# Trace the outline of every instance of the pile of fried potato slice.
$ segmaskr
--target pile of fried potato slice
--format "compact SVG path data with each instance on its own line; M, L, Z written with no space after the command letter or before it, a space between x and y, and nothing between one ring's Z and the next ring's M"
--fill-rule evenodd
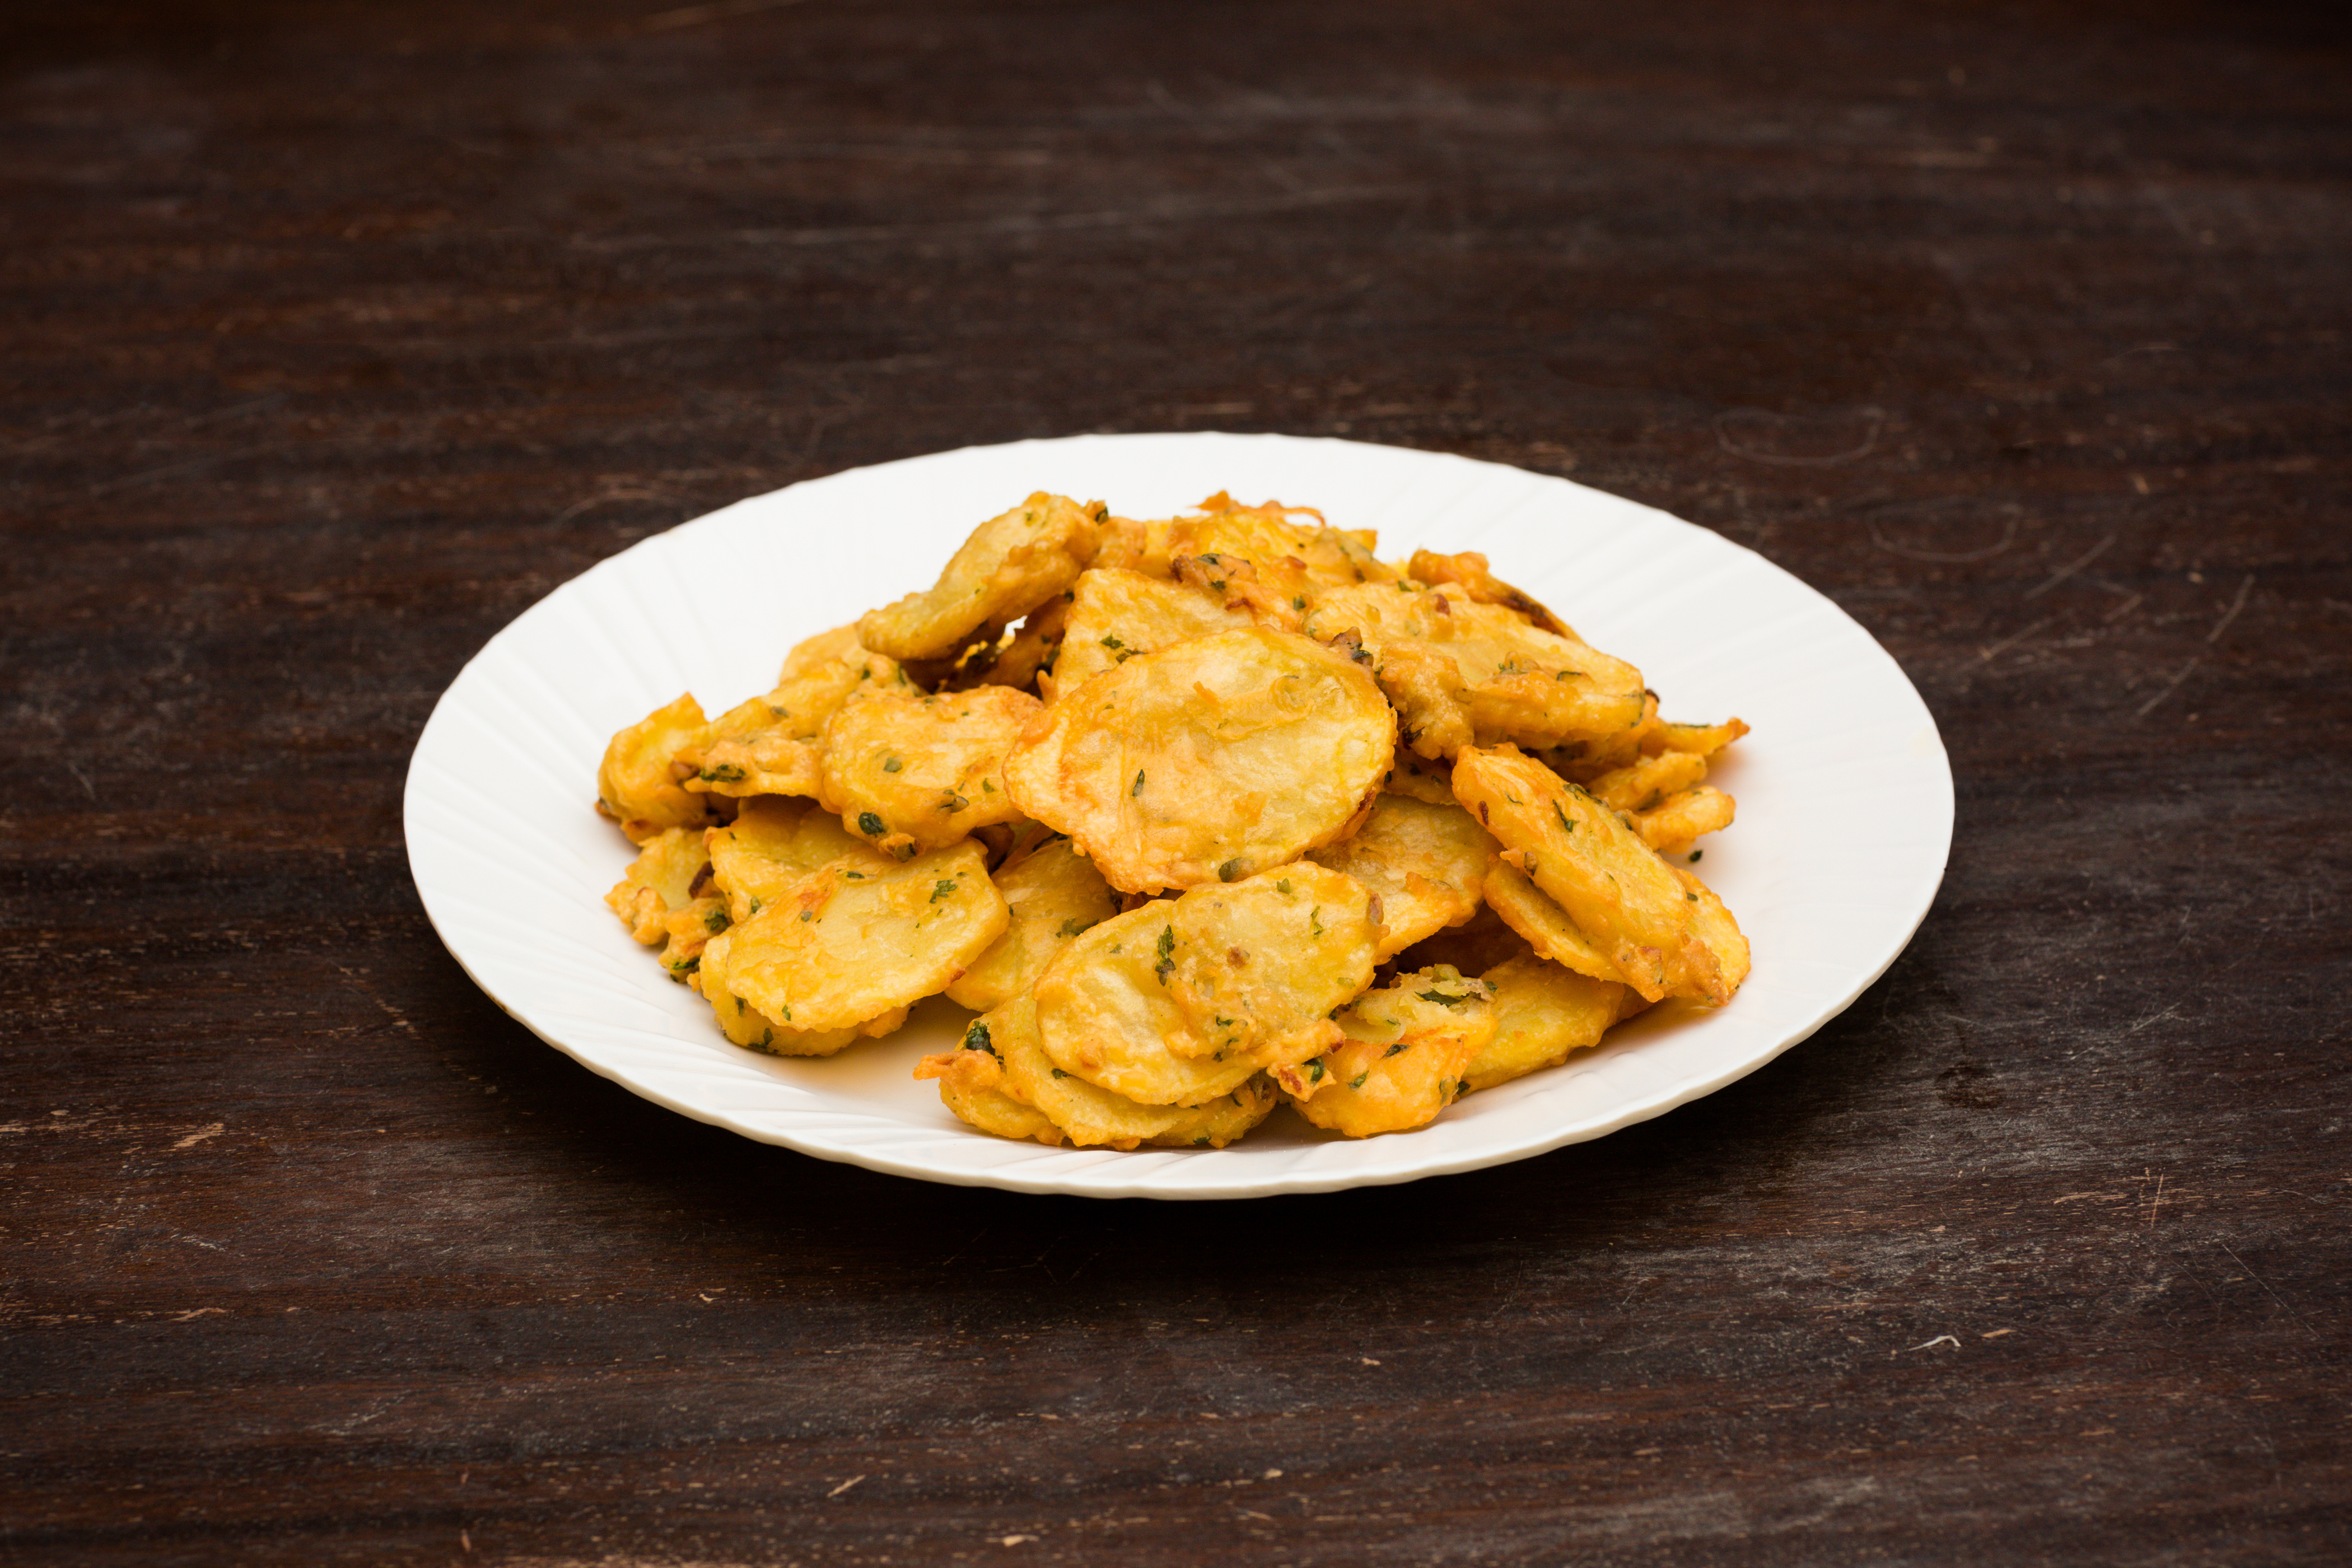
M1635 668L1595 649L1473 552L1380 562L1372 532L1333 529L1313 510L1211 497L1190 515L1140 521L1042 491L976 529L931 586L793 647L771 690L711 719L686 694L614 735L599 771L597 805L641 850L606 900L639 942L709 1002L729 1041L778 1056L826 1056L900 1027L914 1004L937 993L976 1013L959 1048L921 1060L952 1113L983 1131L1054 1145L1225 1147L1286 1103L1313 1126L1354 1138L1425 1126L1459 1097L1559 1063L1654 1002L1726 1005L1748 973L1748 948L1728 910L1690 869L1696 838L1731 824L1733 799L1705 783L1710 762L1748 727L1666 722Z

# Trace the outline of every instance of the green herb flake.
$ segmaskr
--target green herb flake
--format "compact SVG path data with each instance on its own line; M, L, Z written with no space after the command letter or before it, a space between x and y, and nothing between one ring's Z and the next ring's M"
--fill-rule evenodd
M944 795L940 809L947 815L953 815L968 808L971 804L968 798L958 793L950 791Z
M1130 799L1139 797L1144 786L1146 779L1146 773L1144 770L1139 770L1130 787Z
M1303 595L1294 595L1292 602L1294 610L1303 611L1306 607L1306 601Z
M1277 891L1286 897L1292 894L1292 886L1287 879L1278 879L1276 886Z
M1164 925L1157 942L1154 975L1164 987L1173 968L1172 955L1175 941L1171 925Z
M1444 1005L1450 1010L1456 1010L1470 998L1465 995L1452 995L1433 988L1432 990L1417 994L1420 999Z
M1694 848L1687 857L1687 861L1694 864L1699 861L1703 854L1703 849Z
M1698 901L1698 897L1696 892L1686 893L1686 901L1695 902Z
M742 768L733 764L720 764L701 770L698 776L701 782L740 783L746 775Z
M1070 1075L1059 1068L1050 1068L1053 1079L1059 1080L1067 1079Z
M858 831L869 837L879 837L885 835L887 828L882 819L875 812L867 811L860 813L857 821Z
M1319 1083L1325 1075L1325 1066L1321 1059L1318 1058L1310 1061L1307 1064L1309 1083Z
M950 878L937 881L928 902L937 902L940 898L954 893L958 887L958 882Z
M1099 646L1116 651L1127 646L1114 634L1106 636L1099 639Z
M1228 859L1218 866L1217 873L1221 882L1231 882L1242 877L1245 871L1245 865L1241 858L1235 857Z
M1066 938L1074 938L1090 928L1089 922L1079 917L1072 917L1063 921L1058 929L1057 935Z
M1193 1140L1193 1147L1208 1147L1211 1142L1210 1138L1204 1134Z
M982 786L984 793L991 794L996 793L996 787L992 779L983 778Z
M963 1038L961 1048L968 1050L981 1050L992 1055L998 1055L992 1045L989 1027L984 1019L974 1019L968 1027Z
M748 908L748 914L754 915L759 913L763 905L763 900L755 895L750 900Z
M1564 830L1572 833L1575 828L1575 822L1566 816L1562 808L1558 801L1554 800L1550 803L1556 817Z
M1369 1071L1358 1075L1349 1082L1349 1089L1360 1089L1368 1079Z
M896 756L887 758L883 764L883 771L887 773L896 773L901 771L903 766L902 760Z
M1324 929L1319 920L1319 904L1310 909L1310 918L1311 936L1319 937L1324 933Z
M803 923L810 922L814 918L814 911L810 910L803 910L798 917Z
M706 931L714 933L726 930L730 922L729 915L723 908L711 910L705 917Z

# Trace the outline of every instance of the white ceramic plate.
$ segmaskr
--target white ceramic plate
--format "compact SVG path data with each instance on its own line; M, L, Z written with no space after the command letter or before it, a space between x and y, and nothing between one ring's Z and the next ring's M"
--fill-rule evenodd
M643 542L559 588L499 633L457 676L416 745L404 800L411 865L429 918L460 964L502 1007L551 1044L654 1102L758 1140L887 1173L957 1184L1091 1195L1215 1198L1332 1190L1491 1166L1601 1135L1709 1093L1765 1064L1848 1006L1897 955L1927 910L1944 871L1954 816L1950 773L1932 717L1890 656L1830 601L1753 552L1667 514L1562 480L1462 458L1332 440L1208 433L1072 437L956 451L838 474L746 500ZM612 732L689 689L712 713L765 689L790 644L929 583L972 526L1036 489L1104 500L1126 516L1170 515L1218 490L1318 507L1339 527L1378 527L1384 558L1420 547L1486 552L1497 574L1544 599L1592 644L1637 664L1675 719L1745 718L1754 728L1714 775L1739 802L1735 826L1705 840L1700 869L1738 918L1753 946L1754 976L1725 1009L1655 1008L1565 1066L1469 1097L1425 1130L1358 1142L1323 1135L1285 1112L1229 1150L1076 1151L999 1140L965 1128L909 1070L919 1055L953 1045L968 1015L936 997L898 1035L818 1061L768 1058L724 1041L699 996L671 982L602 903L634 851L592 808L596 764Z

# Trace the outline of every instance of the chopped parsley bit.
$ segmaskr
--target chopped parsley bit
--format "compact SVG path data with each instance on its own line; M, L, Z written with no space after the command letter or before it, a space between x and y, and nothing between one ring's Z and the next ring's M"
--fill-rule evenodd
M974 1019L968 1027L963 1039L961 1048L968 1050L982 1050L992 1055L998 1054L993 1047L988 1025L983 1019Z
M1696 863L1703 854L1703 850L1695 848L1690 853L1687 858L1689 863Z
M1384 1057L1392 1057L1401 1053L1408 1048L1409 1041L1400 1040L1392 1045L1383 1053Z
M1311 908L1310 912L1311 934L1317 938L1324 933L1324 929L1319 920L1319 905Z
M1145 783L1146 775L1145 771L1139 770L1130 787L1130 798L1139 798Z
M968 808L970 805L969 799L958 793L951 791L945 793L940 809L950 816Z
M778 718L787 718L791 715L786 709L770 703L770 710L772 716Z
M1325 1075L1324 1062L1319 1058L1309 1061L1307 1065L1309 1083L1318 1083Z
M737 1012L740 1016L746 1009L746 1004L742 996L737 995L734 999Z
M850 879L865 879L866 874L856 870L847 870L844 872L845 878Z
M1277 891L1286 896L1291 895L1292 889L1291 885L1287 879L1277 880L1276 886Z
M1686 893L1686 901L1696 902L1699 900L1696 892Z
M1206 1134L1193 1140L1193 1147L1206 1147L1210 1145L1211 1140Z
M936 902L942 897L956 892L958 884L952 879L938 880L928 902Z
M858 830L868 837L881 837L887 831L885 822L875 813L867 811L860 814L857 819Z
M1118 650L1127 646L1114 634L1105 636L1099 639L1099 646L1114 650Z
M982 788L984 793L996 793L996 787L992 779L982 778Z
M1214 1023L1221 1027L1232 1027L1235 1020L1223 1016L1214 1016Z
M903 764L902 760L896 756L890 756L883 763L883 771L887 773L896 773L901 771Z
M1051 1068L1050 1071L1053 1078L1057 1080L1067 1079L1070 1075L1058 1068Z
M1370 1075L1368 1071L1360 1073L1349 1082L1349 1089L1360 1089Z
M1223 579L1211 579L1210 585L1213 591L1221 593L1224 591L1227 585Z
M1065 938L1073 938L1089 929L1089 923L1080 917L1073 917L1065 921L1058 929L1057 934Z
M799 918L802 922L810 922L814 918L814 911L810 910L802 910Z
M763 900L754 895L750 900L748 910L748 914L754 915L759 913L763 904Z
M772 1029L763 1029L761 1044L761 1048L768 1048L772 1047L774 1039Z
M1217 869L1219 879L1224 882L1231 882L1241 877L1245 869L1244 863L1241 858L1236 857L1221 863Z
M1567 817L1559 802L1555 800L1550 803L1556 817L1564 830L1572 833L1575 827L1575 823Z
M745 776L743 769L736 764L724 763L701 770L698 775L699 781L706 782L737 783L742 781Z
M789 1005L785 1005L782 1009L783 1018L786 1022L790 1022L792 1018L792 1010Z
M1157 960L1154 966L1155 976L1164 987L1173 968L1172 953L1175 941L1171 925L1165 925L1157 942Z
M730 922L729 915L723 908L711 910L705 917L706 931L714 933L726 930Z
M1303 595L1294 595L1292 602L1294 610L1303 611L1306 607L1306 602Z
M671 968L671 973L674 978L696 972L699 968L700 959L698 954Z

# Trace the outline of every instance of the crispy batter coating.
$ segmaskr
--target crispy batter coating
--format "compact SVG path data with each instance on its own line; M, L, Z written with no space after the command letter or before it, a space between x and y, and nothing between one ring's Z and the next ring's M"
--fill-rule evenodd
M1309 1123L1355 1138L1408 1130L1431 1122L1462 1091L1465 1070L1496 1034L1496 1019L1488 984L1444 965L1397 976L1388 986L1366 992L1337 1017L1345 1037L1332 1050L1300 1066L1280 1068L1274 1075L1289 1101Z
M1512 745L1488 750L1465 748L1454 770L1455 795L1508 849L1519 852L1518 867L1610 960L1622 978L1651 1001L1671 994L1719 1005L1729 1000L1734 985L1696 929L1696 896L1687 895L1674 871L1616 813Z
M1598 1044L1607 1028L1644 1004L1622 984L1595 980L1530 954L1507 962L1482 976L1493 990L1496 1031L1462 1070L1465 1089L1484 1089L1564 1061L1571 1053Z
M599 810L618 824L632 842L643 844L668 829L704 826L713 818L705 802L680 785L679 752L698 742L708 721L698 701L688 693L614 734L602 762L597 779Z
M1073 584L1085 561L1095 555L1107 510L1098 502L1083 509L1067 498L1037 491L1013 508L979 526L949 562L934 586L862 616L856 626L863 645L902 660L934 658L961 653L985 624L1003 625L1029 613Z
M1549 896L1529 879L1520 868L1520 858L1498 858L1489 868L1483 886L1487 907L1539 957L1563 966L1578 974L1605 982L1622 982L1618 968Z
M1378 897L1382 931L1374 957L1380 962L1442 929L1468 921L1481 905L1483 875L1499 846L1458 803L1432 804L1413 796L1383 792L1377 799L1369 820L1353 837L1309 853L1309 859L1353 877Z
M1696 933L1715 959L1727 992L1736 991L1750 972L1750 949L1735 919L1715 892L1695 875L1680 867L1668 867L1683 888Z
M1310 599L1323 591L1366 583L1391 582L1401 575L1397 569L1374 558L1378 534L1370 530L1342 531L1330 528L1318 511L1270 501L1255 506L1241 506L1222 491L1200 503L1201 516L1177 520L1170 533L1171 563L1181 556L1215 556L1252 563L1265 591ZM1295 603L1292 609L1302 613L1307 605Z
M1055 957L1085 931L1120 911L1122 897L1108 887L1092 862L1078 854L1068 840L1056 837L992 875L1011 912L1007 931L945 993L959 1005L982 1013L1030 990Z
M1146 1105L1197 1105L1232 1091L1255 1072L1311 1058L1339 1036L1328 1014L1362 990L1371 978L1374 935L1366 890L1352 879L1304 862L1230 885L1202 888L1121 914L1084 932L1049 966L1034 989L1043 1047L1056 1067Z
M1706 774L1706 759L1695 753L1671 751L1654 755L1643 755L1623 766L1609 770L1588 782L1585 786L1600 802L1614 810L1634 813L1655 808L1668 796L1699 783Z
M850 828L886 852L905 855L950 845L981 826L1014 821L1021 814L1003 784L1003 760L1042 706L1035 698L1008 687L984 686L962 691L925 696L887 691L861 694L843 705L825 724L818 799Z
M1736 717L1715 726L1671 722L1656 723L1642 742L1643 751L1653 753L1676 750L1711 758L1724 747L1749 732L1749 726Z
M1450 764L1441 760L1425 759L1403 747L1395 753L1394 764L1382 787L1388 792L1440 805L1456 804L1452 792Z
M1510 609L1407 582L1334 590L1313 602L1306 625L1308 635L1325 641L1353 631L1400 713L1412 747L1424 757L1451 756L1464 745L1513 741L1538 746L1611 736L1640 722L1643 709L1640 671L1580 642L1533 626Z
M937 1079L943 1103L952 1114L980 1131L1013 1140L1033 1140L1052 1147L1063 1146L1067 1137L1041 1110L1010 1093L1000 1048L992 1042L991 1019L975 1018L967 1029L961 1047L955 1051L925 1056L913 1070L917 1080Z
M1482 901L1480 909L1465 925L1444 929L1398 953L1392 961L1393 969L1407 971L1445 963L1465 973L1481 974L1532 950L1528 942L1502 919L1491 903Z
M1646 842L1662 854L1674 855L1687 854L1697 837L1728 827L1734 819L1736 803L1733 797L1710 786L1700 785L1674 794L1650 809L1633 813L1635 829Z
M1407 575L1432 587L1456 584L1475 602L1505 606L1543 630L1580 641L1571 629L1537 599L1491 575L1486 556L1477 552L1445 554L1417 549L1408 565Z
M704 846L705 831L689 827L668 828L643 841L639 854L604 900L641 944L652 945L665 941L667 916L692 900L696 885L711 863Z
M1006 784L1020 809L1073 837L1114 887L1131 893L1234 880L1340 838L1352 830L1392 759L1395 718L1370 678L1343 657L1293 635L1245 626L1201 637L1137 658L1059 697L1031 727L1004 766Z
M745 801L733 824L706 830L702 837L711 868L713 886L725 899L731 921L747 921L809 874L844 857L865 857L872 874L888 869L891 861L844 829L840 822L812 800L761 795Z
M1223 602L1194 588L1126 570L1096 568L1078 577L1066 619L1066 634L1051 669L1052 696L1071 692L1086 680L1144 654L1203 635L1253 624L1247 612L1226 609Z
M877 872L864 853L838 860L803 879L754 917L714 937L701 958L707 986L715 969L726 988L777 1024L802 1030L835 1030L859 1025L944 989L1004 931L1008 918L1004 902L986 876L982 846L969 840Z
M1273 1087L1262 1075L1251 1078L1230 1092L1198 1106L1144 1105L1093 1085L1056 1066L1042 1050L1033 1001L1025 996L1013 999L972 1024L960 1050L927 1058L916 1069L917 1078L940 1078L944 1100L950 1082L971 1087L984 1085L1036 1111L1078 1147L1107 1146L1128 1150L1146 1142L1167 1146L1223 1148L1265 1119L1278 1101Z
M749 700L715 721L678 752L679 765L691 771L682 786L689 791L742 797L757 795L815 795L821 784L822 735L827 721L854 696L881 690L912 693L916 690L899 664L879 655L860 653L847 659L819 659L804 665L763 696Z

